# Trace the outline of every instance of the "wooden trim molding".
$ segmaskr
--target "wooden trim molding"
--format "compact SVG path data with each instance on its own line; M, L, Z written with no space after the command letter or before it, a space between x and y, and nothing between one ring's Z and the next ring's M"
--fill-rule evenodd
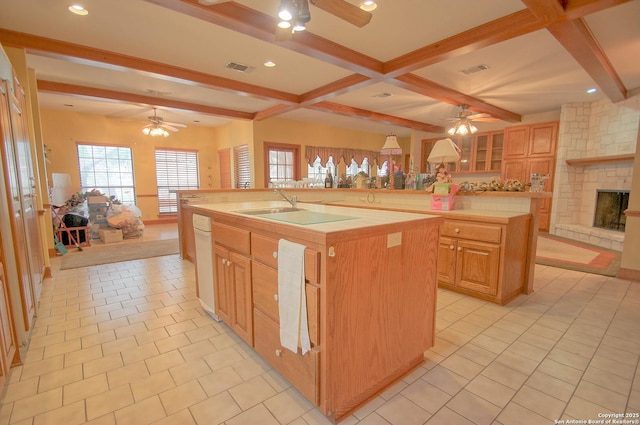
M572 166L582 166L602 164L606 163L627 162L633 162L636 154L623 154L621 155L617 155L594 157L585 158L567 159L566 161L567 165Z
M634 210L630 210L628 209L624 211L625 216L628 217L640 217L640 211Z
M621 279L637 281L640 281L640 270L637 270L625 268L620 268L616 276L617 278Z

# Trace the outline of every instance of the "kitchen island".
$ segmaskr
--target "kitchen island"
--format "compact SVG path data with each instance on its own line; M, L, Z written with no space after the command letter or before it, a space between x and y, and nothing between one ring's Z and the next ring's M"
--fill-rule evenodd
M190 204L190 211L211 217L214 252L212 259L196 257L196 261L212 261L215 268L214 288L217 313L227 325L251 346L324 414L336 423L422 363L424 354L434 343L436 301L438 240L443 218L422 214L373 210L305 203L297 205L302 211L279 212L275 209L291 206L283 201L254 201L201 204ZM300 347L296 353L281 346L279 336L277 266L278 242L281 238L305 246L304 269L307 316L312 351L302 355Z

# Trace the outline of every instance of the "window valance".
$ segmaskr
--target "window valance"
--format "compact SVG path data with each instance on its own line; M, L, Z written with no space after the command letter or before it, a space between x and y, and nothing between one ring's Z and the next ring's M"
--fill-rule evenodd
M378 159L379 153L374 151L362 149L354 149L334 147L322 147L306 146L305 155L308 163L312 164L315 161L316 157L320 157L324 164L332 155L335 164L339 162L341 157L344 158L345 163L349 164L352 158L359 164L362 164L365 157L369 159L369 163L373 163L374 159Z

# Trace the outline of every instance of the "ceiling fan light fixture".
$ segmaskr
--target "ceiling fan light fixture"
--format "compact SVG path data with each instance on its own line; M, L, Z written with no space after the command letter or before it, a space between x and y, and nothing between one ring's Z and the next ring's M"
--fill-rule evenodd
M293 31L296 32L300 32L306 30L306 27L304 23L300 21L297 21L293 27Z
M282 29L287 29L291 27L291 22L289 21L283 20L278 23L278 27Z
M82 6L83 5L77 4L73 4L68 7L69 11L77 15L84 16L88 15L89 11Z
M170 135L169 134L166 130L161 127L157 125L154 125L150 127L146 127L142 129L143 134L148 135L154 137L160 136L164 137L168 137Z
M376 9L377 5L375 1L371 0L364 0L360 2L359 7L361 9L365 11L370 12Z
M479 130L465 118L461 118L455 125L455 126L449 129L448 132L449 135L456 135L465 136L476 133Z

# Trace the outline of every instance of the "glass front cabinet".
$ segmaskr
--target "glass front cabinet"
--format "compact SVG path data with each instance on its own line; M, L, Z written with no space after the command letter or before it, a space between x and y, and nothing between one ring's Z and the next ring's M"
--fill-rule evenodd
M459 137L450 137L456 144L460 148L461 154L460 160L455 164L448 164L448 168L450 172L464 173L500 173L501 171L504 141L504 133L502 131L479 133L472 136ZM428 156L435 142L441 139L423 139L422 153L423 151L423 163L422 170L425 170ZM426 172L432 172L427 165Z

